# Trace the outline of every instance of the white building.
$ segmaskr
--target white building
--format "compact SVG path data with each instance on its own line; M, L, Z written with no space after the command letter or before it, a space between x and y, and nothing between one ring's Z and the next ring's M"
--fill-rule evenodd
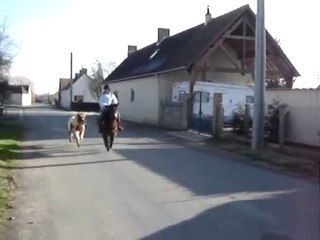
M72 110L87 111L94 111L98 110L98 100L90 90L90 82L94 80L87 75L87 69L82 69L76 76L74 80L72 86ZM70 83L70 79L65 79L61 78L59 86L59 102L62 108L66 109L70 109L70 90L71 86Z
M208 9L204 23L171 36L168 29L158 28L158 40L154 43L139 50L134 46L128 46L128 56L105 80L117 94L119 99L122 118L127 120L155 125L160 125L161 114L161 103L172 100L172 89L174 83L184 81L190 82L190 87L194 86L195 81L210 81L243 85L254 83L253 71L255 44L255 15L248 5L246 5L216 18L212 19ZM289 86L292 85L293 78L300 75L273 38L267 32L267 78L284 77Z
M0 95L2 95L1 97L5 103L9 103L14 104L21 106L28 106L32 105L32 94L31 87L28 85L2 85L1 88Z

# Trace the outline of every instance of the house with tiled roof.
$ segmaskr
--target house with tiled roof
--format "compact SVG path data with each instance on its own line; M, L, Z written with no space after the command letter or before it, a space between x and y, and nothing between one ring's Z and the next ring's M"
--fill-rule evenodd
M96 97L92 93L90 90L90 82L94 80L87 74L87 69L82 68L79 73L76 73L71 86L71 80L67 78L60 78L59 83L59 90L58 94L59 98L59 104L62 108L67 109L71 109L77 111L97 111L99 108ZM72 87L72 104L70 108L70 102L71 89Z
M212 19L208 7L204 22L196 26L171 36L169 29L159 28L157 41L139 50L131 44L128 48L128 56L105 80L118 95L123 119L159 125L161 112L160 108L161 102L170 101L172 97L172 89L174 82L189 81L191 90L196 81L208 81L231 84L246 85L254 83L255 27L255 15L248 4L239 8ZM271 35L267 31L266 38L266 69L267 79L280 78L286 79L287 87L291 87L295 78L300 75L296 69Z

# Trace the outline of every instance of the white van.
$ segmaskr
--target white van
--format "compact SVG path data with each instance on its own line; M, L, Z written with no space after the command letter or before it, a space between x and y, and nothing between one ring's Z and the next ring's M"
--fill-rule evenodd
M223 98L222 103L224 110L224 123L230 124L232 120L233 116L233 111L237 108L240 103L244 108L245 104L250 104L251 114L252 117L254 92L253 87L243 85L227 84L218 83L212 82L196 81L194 88L194 98L193 115L199 115L200 107L200 103L201 101L201 107L202 117L207 118L212 118L213 114L213 101L214 93L222 93ZM183 82L174 83L173 87L172 98L172 102L177 102L182 101L182 95L189 92L189 81L181 81ZM202 97L200 101L200 92Z

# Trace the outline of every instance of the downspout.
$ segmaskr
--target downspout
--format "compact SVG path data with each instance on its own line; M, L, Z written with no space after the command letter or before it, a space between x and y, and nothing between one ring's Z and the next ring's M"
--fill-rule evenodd
M158 126L160 126L161 128L162 124L162 111L163 103L161 101L160 95L161 91L160 78L158 74L153 75L158 79L156 79L158 84Z

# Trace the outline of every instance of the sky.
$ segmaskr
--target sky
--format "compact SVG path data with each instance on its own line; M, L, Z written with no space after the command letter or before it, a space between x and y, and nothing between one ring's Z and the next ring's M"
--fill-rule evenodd
M160 0L116 0L112 1L100 0L0 0L0 20L4 19L7 24L7 32L19 47L18 53L14 60L10 73L13 76L26 76L34 82L36 93L54 93L58 91L59 78L70 78L70 53L73 52L73 73L78 72L82 67L88 68L89 74L97 58L103 63L112 62L119 64L127 57L127 45L137 45L139 50L157 40L157 29L161 27L170 29L170 36L204 22L207 5L209 5L212 18L221 15L248 3L252 10L256 13L257 0ZM281 47L302 76L295 81L294 88L313 88L320 85L320 27L319 0L265 0L265 21L266 27L270 34L281 41Z

